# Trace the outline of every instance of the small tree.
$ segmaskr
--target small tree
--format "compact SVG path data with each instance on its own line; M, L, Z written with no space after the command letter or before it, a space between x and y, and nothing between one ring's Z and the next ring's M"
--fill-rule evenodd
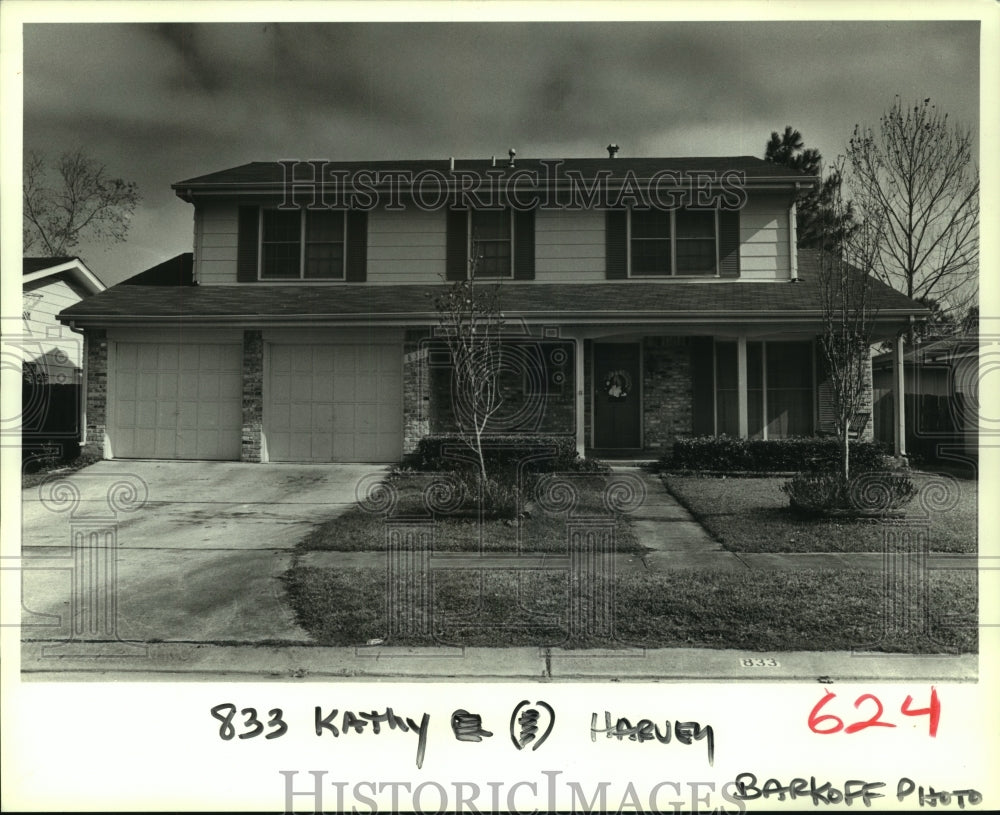
M872 296L873 275L878 268L882 242L885 234L885 214L878 206L870 207L868 191L861 187L852 190L861 206L854 205L855 219L849 231L838 230L834 239L821 242L818 247L818 282L821 295L823 329L821 344L829 382L837 437L841 447L841 475L845 488L850 479L850 432L856 416L863 407L870 359L874 321L877 315ZM831 202L835 223L846 207L839 187Z
M55 182L42 154L31 150L26 154L23 171L23 252L39 251L49 257L65 256L78 245L83 237L89 235L100 241L117 243L125 240L133 213L140 199L135 182L108 176L105 167L79 150L63 153L55 167Z
M449 283L446 290L433 300L439 317L440 332L450 352L452 380L453 411L460 439L476 456L483 485L489 481L483 450L483 438L486 434L491 420L503 406L500 378L502 348L501 343L504 321L500 305L501 287L499 282L485 287L475 277L481 258L478 247L474 242L467 279Z

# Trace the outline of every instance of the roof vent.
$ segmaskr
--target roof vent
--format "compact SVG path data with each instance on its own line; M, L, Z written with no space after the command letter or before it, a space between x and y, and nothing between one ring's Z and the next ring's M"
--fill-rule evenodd
M615 143L612 143L607 146L608 157L614 159L619 150L619 145Z
M513 148L508 149L509 161L508 167L513 168L515 165L515 160L516 150Z

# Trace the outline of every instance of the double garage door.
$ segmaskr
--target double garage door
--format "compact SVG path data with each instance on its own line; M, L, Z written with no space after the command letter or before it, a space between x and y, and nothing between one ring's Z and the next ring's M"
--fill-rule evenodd
M383 462L398 460L402 450L402 405L401 348L397 345L357 344L326 345L298 344L269 345L267 375L264 385L264 430L269 461L306 462L360 461ZM242 414L242 346L238 343L189 343L117 342L111 413L112 454L118 458L198 459L239 460Z

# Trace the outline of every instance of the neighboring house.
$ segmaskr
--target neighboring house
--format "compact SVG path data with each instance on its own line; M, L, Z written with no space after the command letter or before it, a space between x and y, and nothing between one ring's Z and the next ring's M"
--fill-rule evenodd
M82 336L69 330L57 317L60 311L92 295L105 290L105 286L78 257L56 257L52 258L23 258L23 295L22 312L24 352L24 364L33 371L37 379L53 384L79 384L82 370Z
M6 349L16 347L20 352L22 371L22 408L18 423L26 453L42 444L78 442L81 435L81 387L83 380L83 336L60 323L57 317L60 311L104 290L105 286L78 257L53 257L49 258L23 258L22 318L17 330L5 325L4 336Z
M815 256L796 250L794 196L817 179L753 157L669 159L568 159L564 161L437 161L254 163L176 183L177 196L194 205L193 285L144 286L121 284L60 314L66 324L86 330L90 381L87 404L88 437L110 457L194 458L254 461L396 461L428 433L446 432L454 426L449 360L434 332L438 321L432 299L449 281L465 279L475 251L478 281L501 282L502 307L509 330L503 365L504 405L492 428L507 433L539 432L572 435L580 452L658 456L680 435L715 434L771 439L822 431L824 392L816 339L823 328ZM925 309L891 289L875 283L878 340L891 338ZM660 208L642 209L652 196Z
M979 389L979 336L967 335L924 340L904 354L905 401L907 450L930 460L978 461ZM878 439L891 442L894 405L893 380L893 354L883 353L873 358L875 434Z

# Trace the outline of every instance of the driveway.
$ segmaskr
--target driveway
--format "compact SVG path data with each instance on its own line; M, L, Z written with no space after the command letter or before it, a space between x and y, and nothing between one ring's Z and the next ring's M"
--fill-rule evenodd
M22 637L26 640L66 640L71 634L72 598L77 599L75 640L115 640L203 643L288 643L309 641L285 604L280 576L291 564L294 546L312 527L354 504L356 486L364 476L384 473L379 465L266 465L217 462L104 461L65 477L55 491L34 487L22 492ZM73 552L70 535L81 535L85 545Z

